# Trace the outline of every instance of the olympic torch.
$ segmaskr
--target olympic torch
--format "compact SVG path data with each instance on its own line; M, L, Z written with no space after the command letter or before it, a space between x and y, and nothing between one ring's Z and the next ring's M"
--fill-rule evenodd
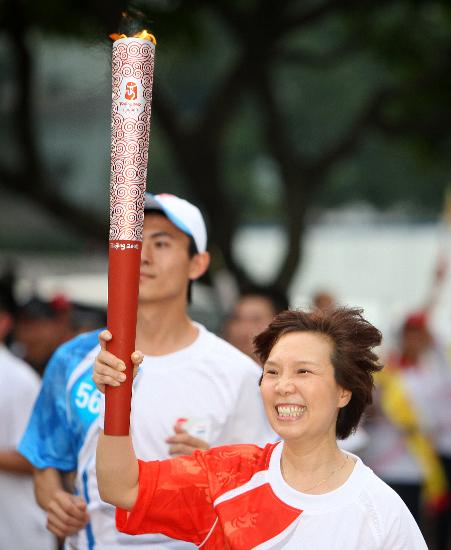
M108 284L108 328L112 334L112 339L106 348L125 363L127 379L120 387L106 387L104 432L108 435L128 435L131 404L132 370L131 355L135 348L138 292L144 209L151 114L151 105L155 48L156 40L146 30L136 36L113 35L112 68L112 128L111 151L109 259Z

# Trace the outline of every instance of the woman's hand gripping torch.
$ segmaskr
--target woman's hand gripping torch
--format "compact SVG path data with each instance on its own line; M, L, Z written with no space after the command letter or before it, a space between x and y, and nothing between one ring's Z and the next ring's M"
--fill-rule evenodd
M110 201L109 267L108 278L108 328L112 335L107 349L125 363L127 379L120 387L106 387L105 414L105 435L129 435L132 376L133 369L131 355L135 348L140 262L148 156L155 47L156 41L146 30L138 36L111 35L114 40L112 56L112 134L111 157Z

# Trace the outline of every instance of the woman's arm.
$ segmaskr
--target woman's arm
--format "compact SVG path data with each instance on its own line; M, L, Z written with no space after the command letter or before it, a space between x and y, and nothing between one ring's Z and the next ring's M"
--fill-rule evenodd
M138 494L138 462L132 445L131 436L107 436L102 431L99 437L97 448L96 464L98 487L101 499L117 507L128 510L132 509L136 501Z
M108 436L102 431L99 437L97 448L96 463L97 476L99 492L102 500L120 508L131 510L138 496L138 464L130 436ZM125 367L122 361L106 350L107 343L113 336L106 330L99 334L101 350L95 361L93 379L100 392L105 393L105 385L118 386L122 383L125 376L122 372ZM143 358L141 352L133 352L134 375Z

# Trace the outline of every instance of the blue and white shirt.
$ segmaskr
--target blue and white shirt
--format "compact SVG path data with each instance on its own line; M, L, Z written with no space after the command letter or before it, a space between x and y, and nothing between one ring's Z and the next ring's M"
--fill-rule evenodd
M53 468L65 472L76 471L76 492L86 500L89 508L93 483L93 468L98 431L98 418L101 396L92 379L94 360L99 351L98 338L98 331L81 335L59 347L49 362L46 369L41 389L26 430L17 450L22 454L38 469ZM84 543L73 545L74 541L66 540L66 548L94 548L95 541L91 522L73 538L84 539Z

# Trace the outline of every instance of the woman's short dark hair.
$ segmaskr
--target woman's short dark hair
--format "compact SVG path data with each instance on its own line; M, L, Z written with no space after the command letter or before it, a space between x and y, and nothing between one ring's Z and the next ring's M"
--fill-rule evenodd
M254 339L255 352L263 365L266 361L273 347L283 335L293 332L311 332L326 335L333 344L331 360L335 373L335 380L342 387L352 392L352 396L348 404L339 410L336 428L337 439L346 439L357 427L362 414L367 406L372 403L372 391L374 387L373 373L378 371L383 367L378 362L378 357L372 350L381 343L382 336L379 330L362 317L363 310L357 308L337 307L324 310L303 311L299 310L289 310L282 312L275 317L268 327Z

